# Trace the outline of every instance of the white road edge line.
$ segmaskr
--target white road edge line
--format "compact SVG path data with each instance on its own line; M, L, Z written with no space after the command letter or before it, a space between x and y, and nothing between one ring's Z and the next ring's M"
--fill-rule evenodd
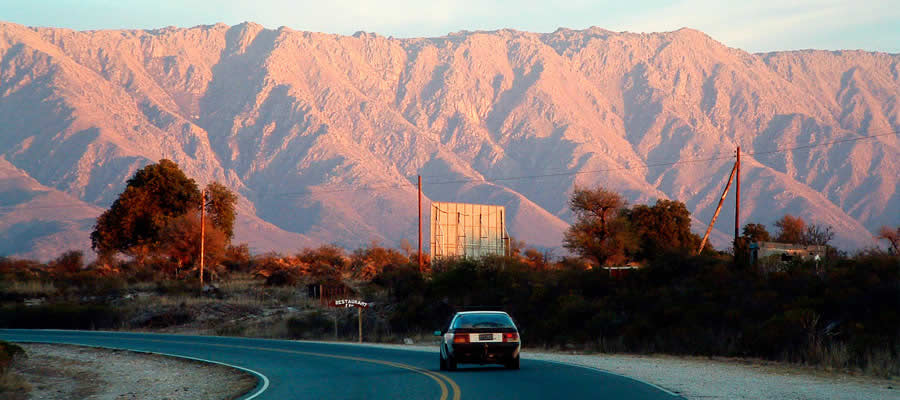
M210 360L188 356L157 352L131 349L118 347L106 346L88 345L66 342L52 341L11 340L20 343L34 343L57 344L64 344L87 347L120 350L128 351L138 353L152 354L185 359L220 365L244 371L256 376L261 385L258 383L254 393L249 395L245 395L239 398L239 400L251 400L261 395L269 386L269 379L262 373L243 367L222 362Z
M533 358L525 358L530 360L552 363L556 364L582 368L595 371L626 378L648 385L677 398L686 399L683 395L678 394L660 386L640 379L605 370L598 368L575 363L569 363L551 360L545 360Z

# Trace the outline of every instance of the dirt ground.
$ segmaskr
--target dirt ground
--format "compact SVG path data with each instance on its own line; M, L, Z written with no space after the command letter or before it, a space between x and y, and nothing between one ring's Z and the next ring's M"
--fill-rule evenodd
M94 400L126 400L149 399L183 400L236 399L256 386L256 378L248 373L224 366L150 354L76 346L40 344L22 344L28 357L18 362L12 371L26 380L31 388L29 393L4 394L4 400L24 400L28 399L55 400L87 399Z

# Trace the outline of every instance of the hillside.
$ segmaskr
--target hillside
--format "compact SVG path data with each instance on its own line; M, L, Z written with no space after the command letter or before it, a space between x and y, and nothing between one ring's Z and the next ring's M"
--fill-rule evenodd
M321 242L356 247L376 240L390 246L416 237L415 175L423 175L426 200L502 204L508 208L510 234L534 246L556 248L571 217L565 204L574 185L606 185L625 193L631 202L650 202L661 196L684 201L694 214L696 232L710 219L732 162L727 156L742 147L742 221L769 224L786 212L836 228L838 245L850 249L873 245L872 232L882 225L900 225L898 184L900 139L895 135L787 152L768 151L899 131L900 55L857 51L805 51L753 54L727 47L695 30L645 34L619 33L596 28L542 34L516 31L462 32L435 38L396 39L365 33L347 36L260 27L252 23L144 30L76 31L0 23L0 158L0 236L17 238L0 253L46 258L69 248L85 248L93 217L111 204L136 169L162 158L172 159L201 184L217 179L240 193L237 241L250 243L256 251L291 251ZM725 248L733 228L733 209L724 208L712 243ZM644 168L645 164L712 158L717 160ZM496 179L548 175L524 179Z

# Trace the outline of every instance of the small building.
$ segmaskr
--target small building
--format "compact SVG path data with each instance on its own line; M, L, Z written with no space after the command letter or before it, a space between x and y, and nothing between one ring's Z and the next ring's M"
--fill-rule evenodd
M827 250L826 246L818 245L801 245L772 242L755 242L750 244L750 261L754 266L761 259L765 259L775 255L779 256L781 261L786 263L796 260L803 261L824 259Z
M643 267L640 263L634 262L630 262L625 265L619 266L602 266L603 269L606 270L611 278L623 278L629 274L633 271L639 269Z

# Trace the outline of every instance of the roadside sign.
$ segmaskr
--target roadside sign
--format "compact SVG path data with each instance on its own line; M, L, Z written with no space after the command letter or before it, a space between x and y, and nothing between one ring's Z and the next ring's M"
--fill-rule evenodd
M362 308L368 308L371 303L367 303L360 300L352 299L337 299L332 302L328 304L333 307L344 308L357 308L358 314L358 342L362 343ZM337 336L337 325L335 325L335 331ZM337 324L336 319L334 324Z
M369 303L364 302L360 300L352 299L338 299L334 300L331 306L335 307L354 308L369 308Z

